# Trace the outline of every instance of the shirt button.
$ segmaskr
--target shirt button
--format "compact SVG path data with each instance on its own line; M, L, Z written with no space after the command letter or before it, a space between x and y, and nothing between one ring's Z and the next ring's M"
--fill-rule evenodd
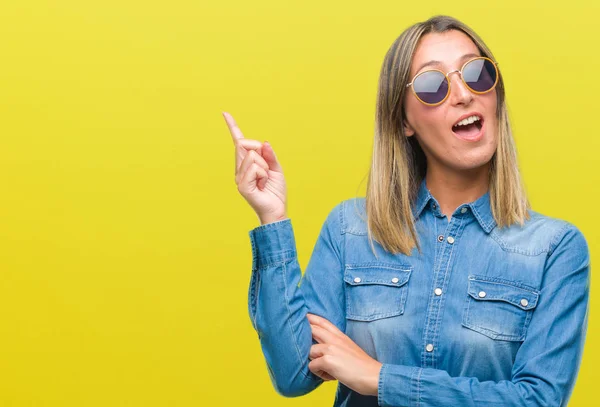
M452 236L448 236L447 239L448 243L453 244L455 240Z
M432 352L434 348L435 347L431 344L427 344L426 347L426 351L428 352Z
M526 307L528 304L528 300L526 299L521 299L521 301L520 302L523 307Z
M437 207L437 206L434 202L432 205L433 209L436 209Z
M443 235L439 235L437 238L439 242L442 242L444 240L444 236Z
M399 279L395 277L390 280L394 283L398 283Z
M440 288L436 288L434 291L435 295L440 296L442 293L442 289Z
M467 212L468 208L467 210L467 207L463 207L461 210L461 214L462 212L463 214Z
M486 296L486 292L484 291L480 291L478 294L478 295L480 298L484 298Z
M354 277L354 281L355 283L359 283L361 282L361 278L357 277L355 279Z

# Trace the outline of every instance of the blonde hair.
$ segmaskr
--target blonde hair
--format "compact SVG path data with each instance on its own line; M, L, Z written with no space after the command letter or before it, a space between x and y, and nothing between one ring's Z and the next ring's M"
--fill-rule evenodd
M373 240L377 241L387 252L409 254L414 246L420 251L412 209L416 199L418 190L426 172L426 161L425 156L415 137L406 137L403 130L403 124L405 120L404 100L410 78L411 61L420 39L428 33L441 33L451 30L461 31L471 38L483 56L495 60L490 50L476 33L460 21L448 16L434 16L426 21L417 23L406 29L395 41L387 52L381 68L377 98L374 143L366 195L366 208L369 240L374 253ZM502 77L500 74L496 89L497 98L498 146L490 162L489 189L492 214L498 226L503 227L517 222L522 225L529 216L530 205L525 192L518 166L516 148L513 138L505 98L505 90Z

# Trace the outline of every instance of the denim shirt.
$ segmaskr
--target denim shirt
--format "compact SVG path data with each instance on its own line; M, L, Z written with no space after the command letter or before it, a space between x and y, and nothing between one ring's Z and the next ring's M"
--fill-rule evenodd
M565 406L570 397L581 361L587 326L590 275L588 246L582 233L571 223L530 211L531 218L522 225L498 228L491 212L489 192L472 202L459 205L448 221L423 180L413 210L422 252L414 248L410 256L388 253L376 242L374 256L368 240L364 197L343 200L333 208L325 220L304 274L299 267L291 218L263 225L249 231L252 248L252 272L248 293L248 309L252 324L257 333L272 383L279 394L290 397L306 394L324 381L309 370L309 350L315 342L305 313L309 312L328 319L373 358L382 363L376 397L361 395L339 382L333 406Z

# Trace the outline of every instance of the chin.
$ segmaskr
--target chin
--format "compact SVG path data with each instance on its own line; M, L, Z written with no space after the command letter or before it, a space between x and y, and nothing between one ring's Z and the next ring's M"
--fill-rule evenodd
M454 166L457 170L468 171L475 171L489 166L491 162L491 157L488 158L475 160L461 161L458 167Z

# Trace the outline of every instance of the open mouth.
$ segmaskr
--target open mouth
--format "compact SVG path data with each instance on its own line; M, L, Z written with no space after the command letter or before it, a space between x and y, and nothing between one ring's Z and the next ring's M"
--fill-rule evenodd
M475 137L479 134L481 129L483 125L483 118L477 115L473 115L460 121L453 126L452 127L452 131L457 135L462 138L471 138Z

